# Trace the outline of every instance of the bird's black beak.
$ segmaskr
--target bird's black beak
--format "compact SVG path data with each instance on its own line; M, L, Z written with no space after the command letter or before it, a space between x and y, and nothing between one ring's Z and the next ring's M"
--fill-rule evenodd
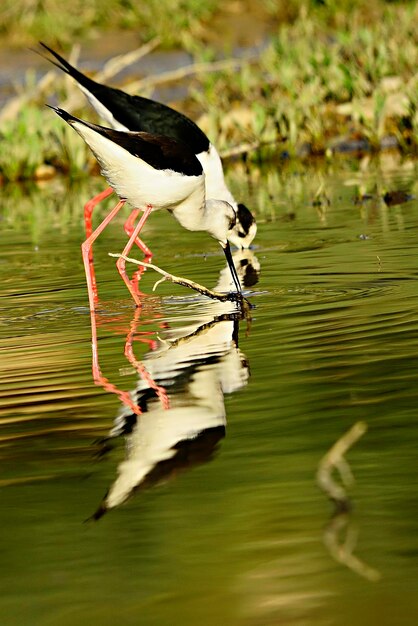
M238 277L231 253L230 246L229 242L227 240L226 244L221 243L222 248L223 248L228 265L230 269L231 273L236 289L239 294L243 294L242 293L241 285Z

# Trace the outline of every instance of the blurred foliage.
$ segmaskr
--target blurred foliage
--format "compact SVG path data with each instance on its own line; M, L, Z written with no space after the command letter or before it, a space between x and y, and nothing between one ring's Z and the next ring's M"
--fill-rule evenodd
M36 178L50 178L59 169L71 175L79 175L83 171L88 172L90 154L86 145L78 140L77 136L67 125L63 125L58 118L35 104L31 104L22 108L16 118L3 124L0 135L0 139L7 148L0 152L0 171L5 180L13 181Z
M374 3L364 13L364 3L357 2L353 10L344 12L335 5L332 13L302 11L293 23L282 24L254 63L247 63L239 69L211 75L202 75L198 85L193 91L193 98L206 112L199 122L222 152L239 143L272 145L263 149L263 158L272 152L277 155L277 143L281 144L280 153L299 156L325 153L329 150L353 150L358 144L363 150L378 149L388 144L399 147L406 152L416 152L418 136L418 77L416 73L418 62L418 8L416 4ZM364 18L374 12L378 17L368 24Z
M126 0L74 0L70 3L58 3L53 0L3 0L0 4L0 39L12 45L26 45L40 39L47 39L50 44L71 45L75 40L96 38L102 31L118 29L136 30L142 42L158 35L166 46L182 44L194 37L205 40L212 16L222 14L238 15L246 12L252 4L247 0L239 0L223 2L219 0L149 0L142 2ZM381 17L381 12L385 5L404 5L405 3L381 0L290 0L286 3L275 0L259 0L257 10L278 23L292 22L307 14L326 25L336 28L344 27L348 16L355 14L354 28L366 23L370 24Z
M161 36L166 45L180 44L182 33L189 32L198 36L199 23L211 16L219 4L219 0L173 0L137 2L133 0L75 0L70 3L58 3L54 0L3 0L0 4L0 37L6 38L9 44L24 45L40 39L45 39L52 43L71 44L75 39L97 37L100 31L113 29L131 29L138 30L141 40L145 40L157 34Z
M188 96L186 101L174 104L195 119L224 156L249 154L252 161L292 157L307 158L318 155L331 156L337 152L366 152L395 147L404 154L416 154L418 142L418 6L414 3L372 1L289 3L284 7L281 3L264 0L261 11L270 16L272 32L261 52L216 71L199 71L187 82ZM90 107L85 107L76 87L62 75L51 72L49 83L36 89L33 73L28 72L26 83L13 113L1 116L1 137L6 149L0 152L0 178L12 180L50 176L58 169L74 176L91 172L95 162L81 140L48 110L42 104L54 96L65 107L67 102L73 102L69 110L96 121ZM166 45L169 32L173 43L182 41L193 54L194 62L208 65L220 55L216 45L204 43L210 28L210 17L220 8L215 0L202 6L196 0L185 2L170 0L161 11L155 2L145 3L139 8L130 4L109 6L104 2L94 19L117 10L126 17L140 11L153 28L141 30L141 38L157 33ZM152 86L148 78L148 84L138 87L138 81L124 86L127 91L153 97ZM40 5L32 3L24 19L34 25ZM230 10L230 21L247 4L237 1L233 14L232 5L226 4L222 10ZM134 20L125 19L125 27L134 28ZM89 13L87 9L83 25L87 26ZM78 5L77 0L67 11L73 11ZM55 36L61 38L60 30L54 29ZM44 33L49 44L52 37ZM189 28L193 19L196 29ZM207 17L209 25L201 26ZM5 12L6 1L0 10Z

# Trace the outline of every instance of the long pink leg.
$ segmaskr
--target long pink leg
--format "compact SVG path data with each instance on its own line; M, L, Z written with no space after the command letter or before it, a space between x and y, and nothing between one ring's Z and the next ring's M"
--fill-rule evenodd
M86 241L91 236L93 231L92 226L92 214L95 207L103 200L113 193L113 189L109 187L87 202L84 207L84 215L85 225ZM93 253L92 248L90 248L89 255L89 263L90 267L89 272L91 279L95 303L98 299L97 284L95 274L93 260Z
M132 410L135 414L140 415L142 414L140 407L134 402L131 396L128 392L121 390L109 381L108 378L104 377L99 366L96 317L95 311L90 309L92 337L92 373L95 384L102 386L105 390L116 394L122 402Z
M85 230L86 234L86 239L89 238L92 233L92 214L95 207L103 200L109 196L113 193L113 188L109 187L97 195L86 203L84 207Z
M97 289L95 289L95 279L93 266L90 262L92 245L97 238L108 224L114 218L125 203L125 200L120 200L114 208L93 232L82 245L82 253L86 276L88 290L90 311L94 311L97 300Z
M134 224L137 218L137 217L141 210L139 209L133 209L130 214L124 225L124 229L126 233L130 238L134 230ZM152 252L144 242L137 236L135 243L141 250L145 256L151 258L152 256Z
M93 211L98 204L113 193L113 188L109 187L95 196L84 205L84 214L86 238L87 239L91 236L93 231L92 222L92 217ZM89 255L90 273L92 284L92 289L95 301L97 304L98 298L97 281L96 280L93 259L93 251L90 247ZM130 236L134 229L134 223L140 211L139 209L134 209L124 225L125 232ZM148 259L152 259L152 252L140 238L137 238L135 242ZM138 281L144 270L143 267L134 274L133 280L136 290L138 287Z
M133 209L130 214L124 225L124 229L128 236L130 237L134 231L136 219L141 210L139 209ZM139 290L139 281L146 268L142 266L133 273L131 281L132 286L135 290L138 295L144 295ZM145 256L145 261L151 261L152 257L152 252L144 242L137 236L135 243L141 250Z
M146 368L144 363L136 359L133 349L133 342L138 323L139 322L140 308L136 308L133 320L130 325L130 330L128 333L126 340L124 354L132 365L137 371L142 379L147 383L150 388L154 389L164 409L168 409L170 405L168 395L166 389L156 383Z
M97 327L94 307L97 300L97 290L93 262L92 246L95 240L124 205L125 201L120 201L96 229L93 233L92 230L92 213L95 206L102 200L107 197L113 192L113 188L108 188L87 203L84 210L86 234L86 240L82 245L82 252L88 289L91 321L92 341L92 373L95 384L102 386L105 390L116 394L124 404L128 406L137 415L141 415L141 410L133 400L128 392L120 390L102 375L98 359Z
M131 236L122 253L123 256L127 256L136 240L138 235L152 210L152 205L147 205L146 209L145 209L141 218L132 233ZM137 306L141 306L141 302L136 290L132 284L125 270L126 263L123 258L118 258L117 262L116 264L120 275L125 283Z

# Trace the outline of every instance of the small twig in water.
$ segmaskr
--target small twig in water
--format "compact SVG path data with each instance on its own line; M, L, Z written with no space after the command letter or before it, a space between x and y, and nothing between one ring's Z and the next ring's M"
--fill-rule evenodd
M325 528L323 538L324 543L330 554L335 560L363 578L373 582L380 580L381 576L380 572L363 561L353 553L357 542L357 530L350 522L350 514L342 512L332 518ZM345 532L345 538L340 536Z
M235 292L229 293L223 293L208 289L204 286L185 278L175 276L163 270L157 266L151 263L135 259L119 254L109 253L109 256L118 258L122 258L126 261L149 268L150 268L163 275L163 279L158 280L153 287L153 292L159 284L165 280L168 280L176 284L189 288L207 296L212 299L216 299L223 302L230 301L238 301L240 300L250 306L247 300L242 295Z
M338 507L346 510L349 506L349 498L346 490L354 481L351 471L344 456L349 449L367 430L367 425L363 422L358 422L336 442L321 460L317 474L317 481L319 486ZM332 477L332 471L336 468L340 475L343 486L338 484Z
M357 543L357 530L352 523L350 511L351 505L346 489L355 482L348 463L344 457L349 448L367 431L367 425L363 422L357 422L334 444L321 461L317 473L317 481L319 486L336 505L336 510L324 530L323 541L331 556L338 562L344 565L352 571L370 581L378 581L381 577L380 572L368 565L353 553ZM338 485L331 475L334 469L338 470L343 485Z

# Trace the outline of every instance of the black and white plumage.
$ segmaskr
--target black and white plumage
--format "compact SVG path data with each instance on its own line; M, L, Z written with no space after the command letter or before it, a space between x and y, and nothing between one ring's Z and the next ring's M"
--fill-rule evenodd
M239 248L248 248L254 238L257 229L254 217L244 204L236 202L225 182L221 160L217 151L203 131L188 117L166 105L137 95L132 96L121 90L97 83L75 68L56 52L42 42L39 44L56 59L45 58L74 79L98 114L113 128L117 130L143 132L166 136L184 144L196 155L202 165L205 174L206 198L226 201L235 209L237 217L236 225L228 235L228 240Z
M236 212L230 204L223 200L205 199L205 176L201 164L194 154L185 145L167 137L143 132L127 132L114 130L84 121L57 107L50 107L72 127L84 140L89 146L100 164L102 173L122 202L126 201L136 209L144 210L144 215L159 209L168 209L183 227L191 231L206 231L222 245L237 291L240 292L240 285L232 259L228 239L230 233L236 223ZM137 229L131 238L132 244L139 231Z

